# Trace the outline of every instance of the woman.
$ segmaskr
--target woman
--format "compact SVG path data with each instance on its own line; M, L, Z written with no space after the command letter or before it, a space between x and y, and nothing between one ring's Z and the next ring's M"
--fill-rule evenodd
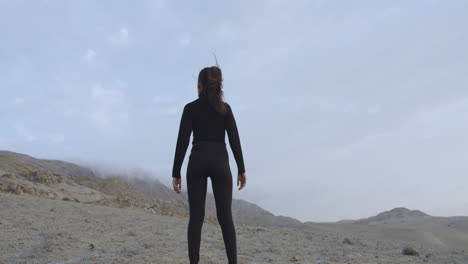
M187 234L188 244L188 253L191 264L198 263L201 237L202 226L205 214L205 202L207 187L207 177L210 177L217 211L217 218L221 228L226 251L229 264L237 263L236 235L231 212L232 192L232 176L229 165L228 154L225 141L225 131L227 131L230 146L233 152L238 171L237 186L241 183L240 190L246 185L246 177L242 152L236 124L230 104L223 102L222 73L218 66L202 68L198 76L198 99L186 104L183 110L180 125L176 148L172 175L174 190L180 194L181 188L181 178L180 171L193 129L193 135L192 148L188 163L186 176L189 207L190 214Z

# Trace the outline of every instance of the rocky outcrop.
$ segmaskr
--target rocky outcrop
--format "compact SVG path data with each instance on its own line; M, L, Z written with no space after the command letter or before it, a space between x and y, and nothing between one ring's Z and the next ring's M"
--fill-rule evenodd
M95 176L93 172L88 168L69 162L58 160L38 159L25 154L18 153L10 151L0 150L0 156L6 156L11 157L21 162L26 165L31 165L35 167L44 171L50 172L61 175L68 176L73 176L77 175L93 177Z
M71 177L45 171L33 165L26 164L10 156L0 155L0 164L1 172L0 179L0 191L12 193L19 195L25 195L38 197L42 198L57 199L80 202L92 202L102 200L110 197L94 190L78 184L73 181Z
M179 200L170 200L152 199L138 191L135 187L116 178L108 178L104 179L92 176L68 176L44 170L40 168L17 159L13 156L9 155L0 155L0 191L22 195L34 196L44 198L95 204L117 207L144 208L151 212L163 215L178 217L188 217L188 208L187 204ZM207 217L209 222L214 220Z

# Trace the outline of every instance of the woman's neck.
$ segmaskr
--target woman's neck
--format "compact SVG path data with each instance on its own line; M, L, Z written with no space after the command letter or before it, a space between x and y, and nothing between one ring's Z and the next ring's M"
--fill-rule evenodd
M207 98L207 95L205 93L201 92L199 94L199 98Z

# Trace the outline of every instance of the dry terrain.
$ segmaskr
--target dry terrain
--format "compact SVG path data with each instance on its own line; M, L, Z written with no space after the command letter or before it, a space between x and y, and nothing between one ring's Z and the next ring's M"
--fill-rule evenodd
M172 199L173 193L158 181L146 178L136 179L121 174L106 178L96 176L93 170L67 162L35 159L26 155L10 152L0 152L0 263L188 263L186 236L188 217L186 198ZM396 208L368 218L342 221L335 223L302 223L293 218L277 216L248 201L239 200L232 204L236 227L239 263L392 263L434 263L441 264L468 263L468 217L434 217L417 210ZM211 215L207 214L203 228L201 248L201 263L227 263L220 228L211 208Z

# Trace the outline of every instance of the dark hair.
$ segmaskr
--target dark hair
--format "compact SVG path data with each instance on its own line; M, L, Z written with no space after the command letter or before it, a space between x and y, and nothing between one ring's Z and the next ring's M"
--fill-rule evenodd
M201 70L199 74L198 80L201 84L203 86L201 91L199 95L203 95L206 96L209 102L218 113L225 115L226 111L226 105L223 100L224 94L222 88L223 85L222 80L223 82L221 69L217 66L210 67L206 67Z

